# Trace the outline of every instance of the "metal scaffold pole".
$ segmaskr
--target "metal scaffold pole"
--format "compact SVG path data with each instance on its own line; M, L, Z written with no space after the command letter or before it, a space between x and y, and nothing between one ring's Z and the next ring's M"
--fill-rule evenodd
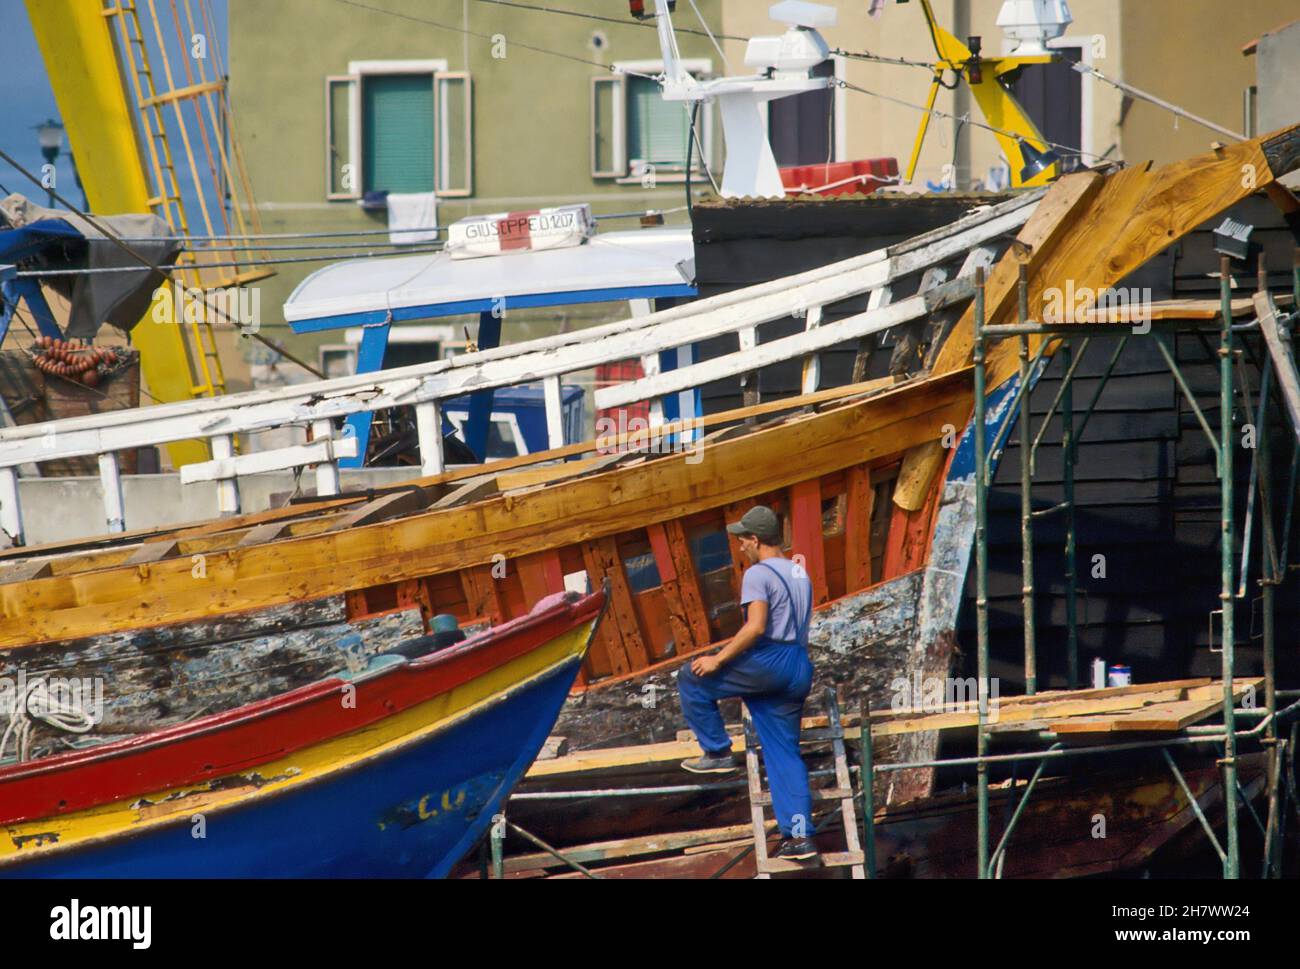
M1075 484L1074 480L1075 448L1073 397L1073 349L1069 338L1063 340L1060 348L1062 365L1065 374L1061 397L1063 478L1063 502L1065 519L1064 572L1066 591L1065 601L1066 633L1067 686L1071 689L1079 687L1078 666L1076 543L1075 536Z
M1275 672L1275 588L1284 578L1279 560L1272 502L1272 455L1269 420L1273 363L1272 356L1265 356L1256 429L1257 441L1258 491L1261 513L1261 564L1262 656L1265 685L1265 704L1268 717L1264 746L1267 753L1267 812L1262 873L1264 878L1274 877L1280 860L1279 811L1280 750L1275 720L1277 702ZM1261 252L1258 269L1258 291L1268 293L1265 259Z
M1235 533L1234 523L1233 454L1233 346L1230 257L1221 254L1221 321L1219 354L1220 374L1220 444L1218 457L1220 485L1221 520L1220 524L1222 636L1222 670L1224 733L1223 782L1226 836L1226 850L1223 865L1224 878L1239 878L1238 798L1234 795L1237 789L1235 719L1233 678L1235 661L1234 584L1233 560Z
M1021 532L1022 556L1022 612L1024 636L1024 673L1026 695L1034 695L1037 691L1036 633L1035 622L1033 547L1032 454L1031 368L1028 335L1020 335L1019 340L1019 400L1018 421L1020 442ZM1018 318L1021 325L1028 323L1028 290L1027 267L1022 262L1019 267L1018 294Z
M988 674L989 670L987 505L986 381L985 362L985 277L983 268L977 268L974 302L974 455L976 511L975 542L976 546L977 666L978 710L977 735L977 754L981 759L977 766L977 876L981 879L989 878L989 789L988 766L983 759L987 753Z

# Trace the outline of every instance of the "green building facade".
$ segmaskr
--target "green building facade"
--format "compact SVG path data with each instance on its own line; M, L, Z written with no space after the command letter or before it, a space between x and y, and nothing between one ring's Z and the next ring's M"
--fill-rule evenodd
M464 216L589 201L596 214L678 209L685 205L685 158L690 123L684 105L663 103L652 76L661 66L654 21L636 22L620 0L565 0L564 8L607 20L545 12L480 0L229 0L230 89L234 119L265 233L304 233L387 228L387 209L363 206L367 193L436 193L437 223L443 227ZM276 276L262 282L263 332L305 359L340 374L349 366L342 333L292 335L280 310L296 284L325 262L279 265ZM626 305L602 305L511 313L501 337L513 341L627 315ZM719 52L685 5L676 14L678 43L685 66L701 75L727 73ZM710 109L701 111L699 130L706 160L716 176L721 166L721 126ZM347 247L324 251L333 259L370 246L389 253L387 233L302 241ZM698 11L715 32L721 23L721 0L697 0ZM477 318L437 320L473 335ZM691 187L709 184L696 152ZM635 218L602 222L603 231L636 227ZM685 222L685 211L667 213L667 222ZM268 255L314 255L277 249Z

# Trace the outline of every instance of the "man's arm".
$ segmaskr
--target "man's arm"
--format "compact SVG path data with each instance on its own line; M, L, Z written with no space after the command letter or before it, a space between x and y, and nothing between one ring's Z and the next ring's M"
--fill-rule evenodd
M699 657L693 661L691 668L694 673L703 676L711 675L724 665L737 657L761 638L765 631L768 614L768 601L757 599L748 603L747 620L743 626L724 648L716 654Z

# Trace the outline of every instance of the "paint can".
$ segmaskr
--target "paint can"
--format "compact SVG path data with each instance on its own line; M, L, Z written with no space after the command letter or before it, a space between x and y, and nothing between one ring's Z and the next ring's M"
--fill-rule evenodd
M1092 687L1098 689L1106 687L1106 663L1104 659L1100 658L1095 658L1092 663Z
M1109 667L1108 678L1108 685L1111 687L1124 687L1132 685L1132 677L1131 668L1126 665L1117 664Z

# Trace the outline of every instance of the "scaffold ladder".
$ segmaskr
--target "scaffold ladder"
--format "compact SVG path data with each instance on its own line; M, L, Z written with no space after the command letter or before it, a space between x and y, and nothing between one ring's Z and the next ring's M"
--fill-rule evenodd
M814 802L839 801L839 812L847 850L840 852L823 852L807 862L768 857L765 810L772 804L771 793L763 789L762 749L747 704L743 708L743 726L746 746L745 752L753 831L757 878L768 879L774 874L804 871L817 868L849 867L853 879L865 879L865 864L856 817L855 798L848 764L838 701L833 688L826 688L825 698L828 726L824 729L803 730L802 743L830 741L835 773L835 787L811 790Z

